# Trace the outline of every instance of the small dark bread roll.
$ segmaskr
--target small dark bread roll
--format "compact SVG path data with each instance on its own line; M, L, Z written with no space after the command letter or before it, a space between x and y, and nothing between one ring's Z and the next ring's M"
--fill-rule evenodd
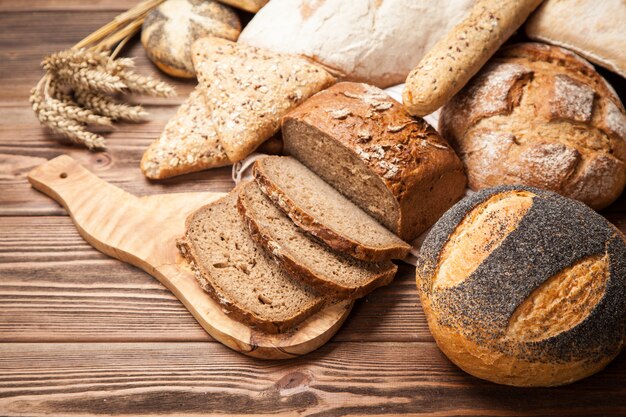
M417 284L430 329L441 350L458 366L474 376L498 383L517 386L550 386L567 384L594 374L606 366L623 348L626 336L626 245L623 235L605 219L583 204L551 192L523 186L501 186L481 191L460 201L433 226L422 246L417 265Z
M452 99L444 106L440 118L440 131L456 150L466 166L470 187L475 190L506 184L528 185L557 192L562 195L582 201L595 209L605 208L620 195L626 183L626 111L615 92L587 61L562 48L535 43L524 43L504 48Z
M239 17L233 9L214 0L167 0L147 15L142 27L141 41L148 56L158 68L172 76L192 79L195 75L191 54L191 46L196 39L209 36L215 36L234 41L238 38L241 28Z

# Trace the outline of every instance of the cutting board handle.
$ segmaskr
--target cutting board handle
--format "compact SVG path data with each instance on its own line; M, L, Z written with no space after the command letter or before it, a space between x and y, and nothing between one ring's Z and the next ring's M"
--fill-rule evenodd
M65 207L68 212L73 215L92 197L99 195L111 193L115 195L125 194L125 199L133 196L99 178L86 169L70 156L61 155L33 169L28 175L28 179L32 186L50 197ZM112 197L109 201L115 201Z
M61 155L33 169L28 175L28 180L34 188L42 192L64 206L74 221L80 234L91 244L108 255L120 259L121 252L115 248L122 237L118 226L123 219L132 216L137 209L138 198L110 184L94 175L72 158L66 155Z

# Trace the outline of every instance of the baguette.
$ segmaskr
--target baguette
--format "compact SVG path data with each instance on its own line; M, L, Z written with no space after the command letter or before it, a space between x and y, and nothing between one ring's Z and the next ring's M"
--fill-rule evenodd
M443 105L469 81L496 51L526 19L533 10L540 4L542 0L481 0L474 7L469 16L455 27L431 49L407 78L403 98L404 104L412 115L424 116L431 113Z

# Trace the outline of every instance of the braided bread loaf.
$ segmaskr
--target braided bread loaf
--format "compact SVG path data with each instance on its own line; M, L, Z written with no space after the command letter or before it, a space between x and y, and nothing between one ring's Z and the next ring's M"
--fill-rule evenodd
M605 219L582 203L531 187L503 186L481 191L459 202L436 223L423 244L417 266L417 284L430 329L443 352L457 365L472 375L498 383L520 386L549 386L570 383L599 371L621 351L626 339L626 245L623 235Z

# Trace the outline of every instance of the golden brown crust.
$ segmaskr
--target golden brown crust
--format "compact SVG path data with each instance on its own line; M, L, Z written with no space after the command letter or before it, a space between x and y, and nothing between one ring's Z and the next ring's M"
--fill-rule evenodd
M626 113L616 94L590 64L574 54L561 48L540 44L527 43L510 46L501 50L465 88L444 106L440 119L440 131L459 153L467 169L470 187L475 190L505 184L523 184L551 190L582 201L595 209L606 207L620 195L626 183Z
M175 115L169 120L159 138L153 142L143 154L140 166L143 173L148 179L162 179L184 174L227 165L231 163L222 148L202 93L196 88L180 107Z
M261 164L255 163L253 169L255 179L263 193L267 196L301 228L324 242L333 249L339 252L360 260L370 262L376 262L387 261L391 259L402 259L406 257L411 247L407 244L404 246L393 246L385 248L368 247L358 242L353 241L321 223L298 207L283 191L272 182L264 171Z
M148 56L159 69L174 77L189 78L195 78L195 73L191 57L191 45L197 38L205 36L216 36L235 41L241 31L241 24L237 15L231 8L213 0L206 1L192 0L168 0L149 13L142 26L141 41Z
M599 371L621 351L626 340L626 244L614 226L583 204L546 191L528 187L506 186L481 191L463 200L447 212L433 228L421 249L416 270L416 280L429 326L440 348L461 368L478 377L499 383L521 386L549 386L570 383ZM503 233L503 240L479 242L485 224L496 235ZM453 256L457 247L467 253L465 257ZM467 243L475 246L464 249ZM533 200L528 208L528 198Z
M317 290L322 294L327 294L331 296L346 299L357 299L363 297L377 288L383 286L388 285L393 279L397 270L397 266L393 265L393 267L375 276L365 285L357 287L346 287L318 276L314 272L302 265L287 252L273 249L280 246L271 238L269 233L262 228L247 211L246 206L240 194L238 201L237 207L245 222L252 238L263 247L272 258L293 277L301 280L306 284Z
M247 156L263 142L276 133L280 127L280 118L310 96L334 83L335 79L323 69L313 64L309 60L299 56L282 54L213 37L198 39L192 46L194 65L198 76L199 86L204 92L207 105L214 120L220 142L232 163L239 161Z
M496 51L526 19L533 10L540 4L542 0L481 0L476 3L468 17L456 26L436 44L407 77L403 100L411 114L422 116L432 113L443 105L461 89L480 69Z
M564 385L574 382L592 375L600 371L617 356L618 352L594 363L583 360L563 363L543 362L532 362L495 353L491 350L464 337L458 332L448 327L440 326L435 319L436 315L432 313L428 299L422 296L421 301L422 308L427 318L429 328L438 346L449 359L466 372L476 377L500 384L524 387L542 387Z
M292 123L305 123L317 129L336 141L337 145L348 149L359 157L384 184L398 204L398 223L391 229L404 240L411 241L433 224L439 216L463 195L467 183L461 162L454 152L435 130L422 119L410 116L403 106L378 88L361 83L341 82L317 94L287 115L283 120L283 127Z

